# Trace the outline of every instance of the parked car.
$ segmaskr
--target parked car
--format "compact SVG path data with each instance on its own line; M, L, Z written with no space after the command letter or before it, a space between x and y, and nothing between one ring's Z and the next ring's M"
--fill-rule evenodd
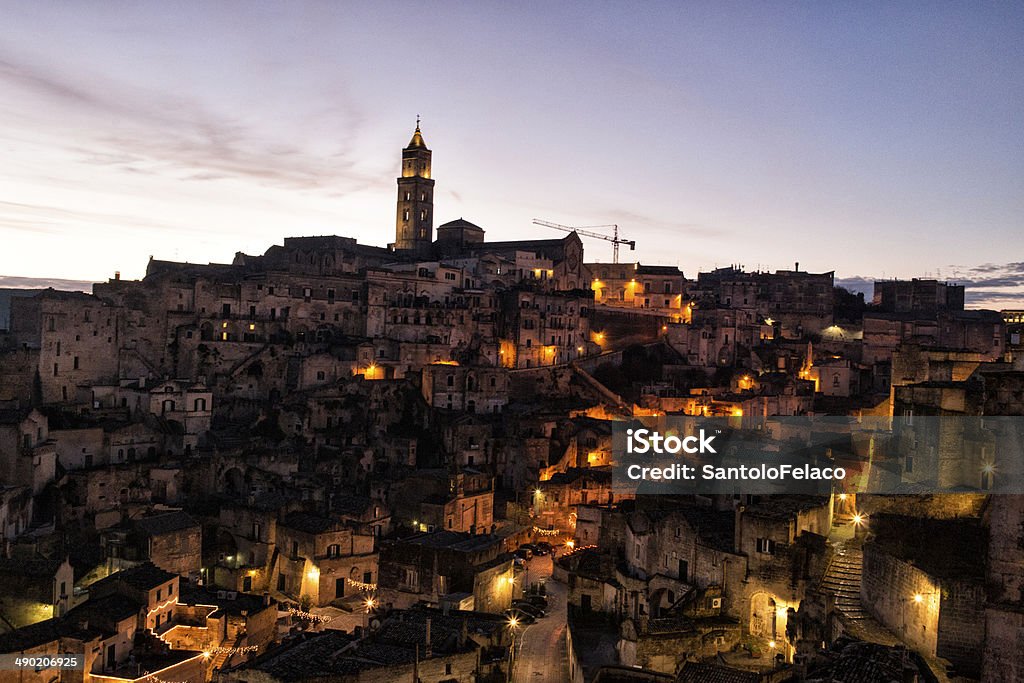
M525 561L531 559L533 554L531 550L523 546L521 546L514 552L514 556L519 558Z
M553 553L553 547L550 543L546 542L540 542L536 544L536 546L540 552L539 554L543 554L545 555Z
M546 616L546 611L540 607L534 605L527 601L521 600L512 600L513 609L517 609L531 615L537 620Z
M521 609L514 607L504 611L505 616L511 619L516 619L519 624L524 625L532 624L536 622L536 618L532 615Z
M547 598L545 596L536 594L525 595L523 599L532 605L539 607L546 610L549 605Z

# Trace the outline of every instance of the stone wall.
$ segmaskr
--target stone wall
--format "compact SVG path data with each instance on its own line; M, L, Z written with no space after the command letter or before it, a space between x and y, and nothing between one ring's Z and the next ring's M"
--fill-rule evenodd
M930 656L936 656L938 645L938 633L941 596L941 587L938 581L910 563L889 555L873 544L868 543L864 548L861 593L862 604L885 626L902 638L914 649ZM915 601L914 595L921 595L921 603Z

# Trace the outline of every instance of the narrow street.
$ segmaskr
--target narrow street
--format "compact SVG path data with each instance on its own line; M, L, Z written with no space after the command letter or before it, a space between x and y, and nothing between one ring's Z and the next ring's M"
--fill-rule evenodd
M529 581L536 582L544 578L549 602L548 615L522 630L517 638L513 676L513 683L566 683L568 676L568 666L565 640L566 618L566 586L551 579L552 567L552 556L534 557L529 562Z

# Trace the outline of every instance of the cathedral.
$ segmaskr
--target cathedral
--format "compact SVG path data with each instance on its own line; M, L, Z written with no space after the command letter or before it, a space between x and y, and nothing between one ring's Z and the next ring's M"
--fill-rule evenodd
M462 218L439 225L435 241L433 226L434 207L433 200L435 182L431 174L432 151L426 146L418 118L416 128L408 145L402 150L401 173L397 180L398 187L395 240L389 247L396 257L406 260L428 260L477 259L486 255L496 258L509 259L518 279L556 279L555 289L570 290L588 287L583 272L583 245L578 235L572 233L562 238L495 242L485 242L484 229Z

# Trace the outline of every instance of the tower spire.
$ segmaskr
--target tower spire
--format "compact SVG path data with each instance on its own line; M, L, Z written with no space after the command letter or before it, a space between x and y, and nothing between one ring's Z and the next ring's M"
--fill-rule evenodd
M420 125L421 119L417 113L415 130L407 149L427 149L425 142L421 133Z

